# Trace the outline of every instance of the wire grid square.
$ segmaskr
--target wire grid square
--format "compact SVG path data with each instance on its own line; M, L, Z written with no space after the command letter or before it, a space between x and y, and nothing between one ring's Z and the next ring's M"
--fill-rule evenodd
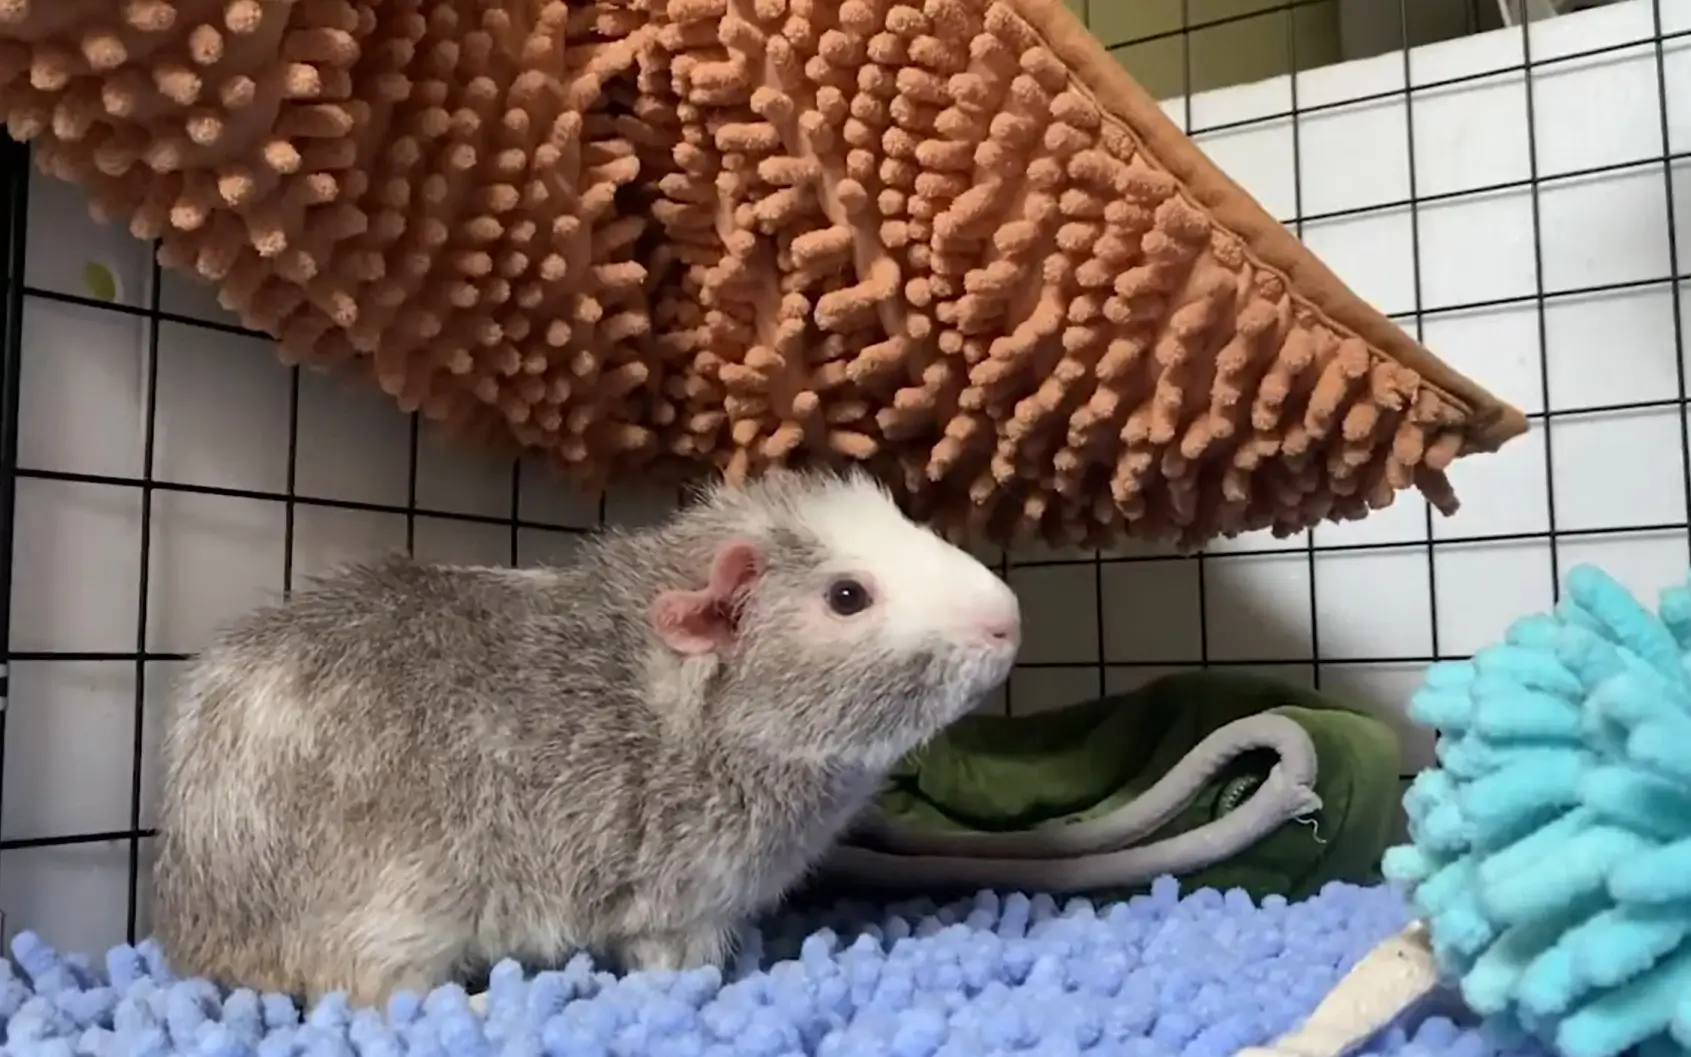
M490 465L484 454L448 442L435 431L420 431L417 450L417 504L422 508L500 520L509 514L514 477L519 471L519 464ZM498 529L496 525L479 527Z
M1529 432L1495 454L1482 459L1467 459L1454 464L1448 474L1462 499L1462 509L1457 518L1430 517L1434 541L1474 539L1547 538L1551 527L1548 432L1542 420L1529 422Z
M495 566L511 562L509 530L500 525L420 515L416 519L411 552L421 560L466 565ZM521 541L519 537L519 562L521 557Z
M162 481L219 488L274 493L286 491L289 471L290 385L288 370L271 353L271 344L256 337L236 336L193 325L167 321L160 323L158 373L153 380L159 412L156 424L153 476ZM144 447L144 430L137 430L135 450ZM136 376L139 383L144 366L137 355ZM27 436L38 433L29 422L24 428Z
M1498 639L1499 631L1523 614L1547 611L1554 601L1551 576L1553 546L1548 539L1532 538L1443 544L1434 549L1432 574L1441 591L1434 627L1441 649L1453 655L1469 655Z
M1675 320L1683 309L1672 286L1655 284L1553 298L1546 301L1546 346L1544 354L1547 387L1551 406L1578 406L1581 402L1602 406L1648 403L1662 394L1674 391L1682 364ZM1598 354L1616 334L1628 334L1636 346L1625 371L1615 371L1609 357Z
M394 415L385 394L354 386L338 378L314 372L296 373L297 430L291 441L295 455L293 487L300 496L378 505L402 512L410 497L413 451L421 462L420 435L404 417Z
M1298 187L1297 159L1293 147L1292 120L1289 116L1197 134L1192 139L1218 167L1227 172L1274 217L1291 217L1297 213Z
M1102 649L1101 661L1106 664L1189 664L1205 650L1205 595L1198 562L1188 557L1106 563L1100 572L1100 625L1097 640ZM1040 617L1041 610L1030 608L1024 620L1050 623Z
M189 653L200 649L222 623L281 595L289 543L285 503L270 499L187 492L162 491L154 495L151 508L145 648L154 653ZM134 609L116 608L127 620Z
M135 647L136 622L143 594L140 584L142 526L146 518L140 490L116 485L68 480L20 478L15 485L15 516L10 527L13 553L27 555L29 560L13 562L9 611L9 652L27 651L52 656L87 653L119 655Z
M1299 222L1302 241L1359 295L1389 314L1412 311L1417 303L1416 282L1417 219L1411 206L1404 204L1360 212L1307 216Z
M1100 650L1099 583L1092 562L1076 560L1010 566L1005 579L1021 600L1024 611L1024 633L1019 659L1021 663L1034 665L1099 664L1103 655ZM1064 613L1063 620L1036 620L1033 616L1042 613Z
M1182 558L1131 542L1096 552L1046 548L981 552L1022 594L1029 645L1009 683L980 707L1025 714L1132 688L1198 664L1254 672L1376 709L1402 732L1405 775L1429 760L1427 736L1403 723L1402 706L1430 659L1463 656L1496 637L1513 617L1552 602L1561 573L1574 562L1597 562L1645 596L1683 577L1688 555L1682 235L1691 228L1691 15L1665 0L1631 0L1575 16L1330 65L1345 11L1337 0L1161 0L1137 5L1068 0L1115 56L1164 99L1164 110L1349 282L1457 367L1530 412L1534 430L1495 456L1456 464L1465 510L1447 521L1411 494L1365 520L1278 539L1257 532ZM221 311L211 290L156 271L145 246L89 220L74 188L28 177L22 150L4 158L5 369L0 386L0 586L11 599L3 629L11 706L0 718L0 908L67 949L91 949L144 932L159 716L173 674L220 620L344 559L401 546L434 560L523 564L567 560L585 530L606 522L646 524L672 509L668 490L619 492L600 502L559 487L536 460L505 466L441 444L374 393L279 365ZM1400 24L1384 27L1393 42L1425 40L1414 6L1387 0Z
M1677 251L1671 226L1670 189L1665 164L1658 162L1631 166L1622 171L1583 174L1542 182L1537 191L1540 215L1540 254L1542 258L1544 287L1549 293L1564 294L1660 282L1671 270L1671 261ZM1601 226L1590 223L1591 217L1605 218Z
M1235 664L1277 661L1302 661L1314 656L1313 611L1304 605L1283 605L1276 600L1307 599L1312 593L1314 571L1305 552L1217 554L1205 561L1203 646L1210 662Z
M1413 174L1420 197L1427 199L1519 184L1530 179L1531 159L1525 94L1518 74L1508 73L1464 82L1417 89L1413 95L1415 114L1413 145L1415 164Z
M22 465L112 479L132 479L140 476L145 411L137 397L145 385L145 367L133 352L146 340L144 320L87 305L37 301L21 322L21 340L26 347L55 350L53 356L36 356L20 367L18 402L38 425L20 435L18 457Z
M1335 106L1309 116L1299 122L1302 208L1307 216L1350 215L1409 201L1412 175L1409 170L1408 99L1400 95ZM1359 179L1354 160L1361 155L1370 158L1369 179Z
M1479 192L1446 198L1416 208L1419 271L1412 281L1419 283L1419 303L1423 311L1445 309L1476 302L1509 302L1533 296L1537 284L1533 208L1533 195L1528 189ZM1460 269L1448 266L1451 261L1464 262Z

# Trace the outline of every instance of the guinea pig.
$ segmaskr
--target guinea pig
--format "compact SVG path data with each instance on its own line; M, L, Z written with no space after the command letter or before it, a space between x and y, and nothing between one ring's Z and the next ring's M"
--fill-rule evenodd
M179 681L168 726L154 891L154 930L176 972L312 998L337 990L364 1004L439 985L505 957L547 966L585 949L630 969L678 970L722 961L740 924L782 900L874 794L891 766L966 712L1009 674L1021 636L1018 599L978 560L904 517L886 492L866 476L777 471L744 485L715 484L662 526L591 535L569 565L529 569L442 565L392 558L339 571L224 628Z

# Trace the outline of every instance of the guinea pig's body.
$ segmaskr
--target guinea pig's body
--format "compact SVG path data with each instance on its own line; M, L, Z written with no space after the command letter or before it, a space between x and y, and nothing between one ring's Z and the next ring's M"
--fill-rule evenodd
M506 957L547 965L583 948L611 955L630 968L678 968L719 961L743 920L777 901L817 860L898 758L952 721L1008 673L1020 630L1014 596L981 564L901 517L883 493L864 480L778 474L746 488L719 488L666 525L642 533L595 536L572 567L530 570L437 566L395 559L349 570L234 624L188 671L170 722L155 890L155 928L175 969L235 985L312 995L343 989L364 1003L446 982L462 969Z

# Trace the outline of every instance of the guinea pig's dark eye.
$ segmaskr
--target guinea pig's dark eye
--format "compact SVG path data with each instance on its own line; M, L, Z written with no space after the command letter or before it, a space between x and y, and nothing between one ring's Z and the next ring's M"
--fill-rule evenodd
M826 594L827 604L834 613L841 616L850 616L861 612L869 607L872 601L868 589L858 581L850 578L843 578L834 581L829 585Z

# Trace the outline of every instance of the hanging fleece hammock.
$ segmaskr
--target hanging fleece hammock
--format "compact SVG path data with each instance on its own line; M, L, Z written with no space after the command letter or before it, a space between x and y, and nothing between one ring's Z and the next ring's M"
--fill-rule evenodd
M540 450L590 484L718 469L745 475L772 463L866 460L924 517L989 536L1087 543L1128 535L1192 544L1254 528L1291 534L1325 518L1357 518L1415 486L1446 514L1456 507L1445 469L1456 456L1495 448L1527 428L1523 416L1444 364L1353 293L1201 154L1057 0L132 0L0 0L0 108L46 172L85 187L96 212L160 243L164 265L208 280L247 325L277 336L286 359L368 375L399 403L474 437Z

